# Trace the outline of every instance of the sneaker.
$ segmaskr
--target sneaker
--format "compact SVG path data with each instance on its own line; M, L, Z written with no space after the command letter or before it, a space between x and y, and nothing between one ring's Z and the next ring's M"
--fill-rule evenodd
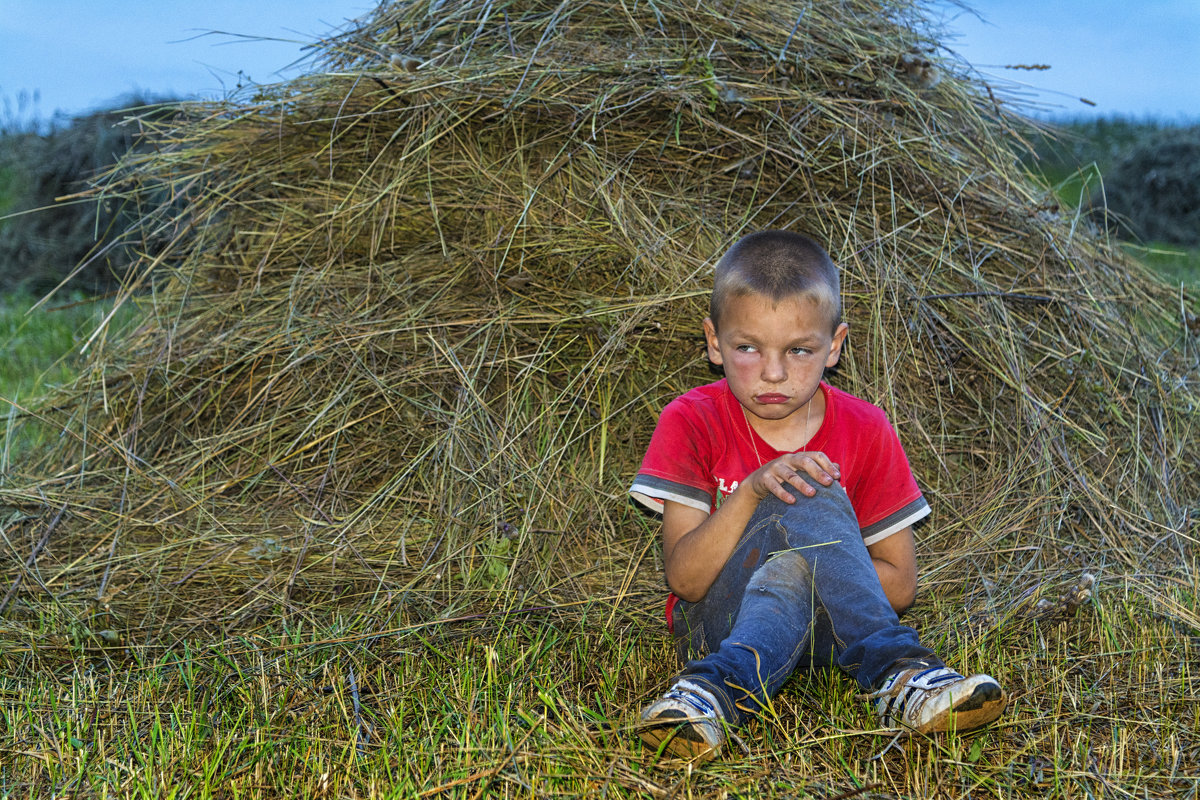
M638 728L639 737L648 745L675 757L707 761L716 757L725 743L724 718L716 699L710 692L687 680L680 680L660 699L643 710Z
M998 682L988 675L979 674L966 677L947 667L915 667L893 673L886 678L880 688L866 697L875 701L875 709L883 726L889 728L905 728L921 733L943 732L951 730L964 731L976 728L995 720L1006 707L1007 697Z

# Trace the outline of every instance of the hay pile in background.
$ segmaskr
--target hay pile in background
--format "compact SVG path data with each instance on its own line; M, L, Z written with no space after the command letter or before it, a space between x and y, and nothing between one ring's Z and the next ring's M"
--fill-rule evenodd
M624 493L663 403L710 377L699 333L714 258L740 234L769 227L804 230L825 241L841 268L852 343L833 382L888 409L936 513L920 536L929 581L984 577L968 601L1003 610L1042 582L1088 567L1154 593L1155 576L1185 570L1197 506L1196 345L1182 325L1180 299L1058 209L1024 179L1012 153L1019 121L926 34L918 9L903 3L573 3L416 1L387 4L353 29L319 44L317 72L230 103L198 107L184 125L156 123L157 151L133 158L103 192L111 199L167 198L144 212L143 236L171 241L136 264L123 299L143 309L136 328L97 339L85 374L38 413L64 430L60 447L5 477L0 502L11 508L0 567L14 617L52 606L81 617L98 612L142 642L205 624L235 629L284 614L450 615L466 607L614 594L660 585L653 569L654 528L629 509Z

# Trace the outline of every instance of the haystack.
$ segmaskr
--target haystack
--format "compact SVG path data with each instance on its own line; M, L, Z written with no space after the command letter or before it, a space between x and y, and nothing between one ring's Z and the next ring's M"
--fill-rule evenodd
M1153 596L1158 575L1178 575L1192 558L1198 493L1196 344L1181 320L1181 300L1031 183L1017 163L1023 121L937 42L916 5L903 2L588 2L410 0L386 4L347 31L315 45L316 69L306 77L193 109L184 123L142 120L157 149L131 159L99 191L108 202L145 203L141 235L150 243L120 298L139 312L129 329L97 333L86 371L35 415L63 430L57 447L10 470L0 491L7 512L0 579L14 590L4 613L19 618L51 607L148 642L203 626L242 630L263 619L365 613L381 625L396 615L450 616L464 609L604 597L657 603L656 530L624 498L660 407L685 388L712 379L699 335L714 258L742 233L772 227L807 231L826 243L841 269L852 343L832 382L883 406L895 422L936 513L918 533L927 584L993 613L1008 612L1085 569Z

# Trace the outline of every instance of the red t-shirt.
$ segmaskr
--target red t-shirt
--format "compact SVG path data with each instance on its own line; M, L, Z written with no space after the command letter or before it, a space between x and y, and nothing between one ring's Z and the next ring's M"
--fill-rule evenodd
M730 495L744 478L764 463L782 455L755 432L724 379L692 390L668 404L661 415L646 454L629 493L651 510L661 513L664 500L671 500L711 513L719 502L718 497ZM841 468L841 484L852 502L865 543L871 545L927 516L931 511L916 483L897 435L880 408L821 382L827 406L821 427L804 448L808 451L822 451Z

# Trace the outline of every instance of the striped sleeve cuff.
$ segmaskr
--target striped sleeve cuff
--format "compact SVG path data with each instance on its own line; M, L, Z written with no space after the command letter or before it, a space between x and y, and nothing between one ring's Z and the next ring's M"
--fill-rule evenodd
M711 514L711 502L709 494L703 490L645 474L638 474L629 491L632 497L642 505L656 514L662 514L664 500L670 500Z
M931 510L926 500L921 496L895 512L867 527L862 529L864 543L869 546L879 542L930 514Z

